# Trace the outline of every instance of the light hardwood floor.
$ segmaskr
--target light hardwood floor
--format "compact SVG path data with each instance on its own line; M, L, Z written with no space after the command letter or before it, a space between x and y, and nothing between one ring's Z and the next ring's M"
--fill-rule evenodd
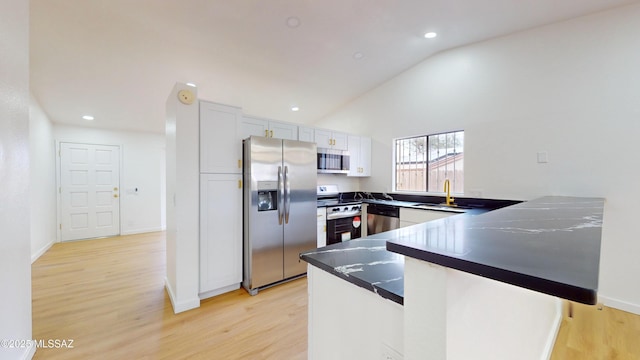
M32 265L33 303L33 339L73 339L73 349L37 349L35 359L305 359L307 346L307 302L306 279L302 279L260 292L257 296L251 297L242 289L203 301L200 308L174 315L164 288L165 266L164 232L56 244Z
M38 349L35 359L306 359L307 339L307 295L306 278L260 292L258 296L251 297L243 289L203 301L200 308L174 315L164 288L165 264L164 232L56 244L32 265L33 339L73 339L73 349ZM552 356L552 360L595 359L640 359L640 316L605 307L602 311L587 306L575 305L573 319L564 318Z

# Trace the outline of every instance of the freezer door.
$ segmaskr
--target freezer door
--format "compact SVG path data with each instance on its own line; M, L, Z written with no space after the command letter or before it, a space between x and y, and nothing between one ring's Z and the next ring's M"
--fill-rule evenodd
M243 286L249 290L283 280L283 226L279 220L280 215L283 210L282 190L277 170L282 168L282 144L281 140L252 136L244 145L245 216L244 251L244 275ZM273 203L268 206L264 205L265 199L270 197Z
M306 273L306 263L299 259L299 253L317 248L316 232L317 186L317 173L316 164L317 152L315 143L287 140L283 140L283 162L285 189L284 213L284 277L287 278Z

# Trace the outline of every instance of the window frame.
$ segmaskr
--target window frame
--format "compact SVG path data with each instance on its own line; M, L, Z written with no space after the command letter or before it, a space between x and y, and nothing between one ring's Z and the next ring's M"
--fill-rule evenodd
M427 191L405 190L397 190L397 165L396 161L397 157L397 141L401 140L424 137L426 138L426 147L429 148L429 137L433 136L458 133L459 132L465 133L464 129L459 129L457 130L445 131L434 133L419 135L412 135L394 138L392 140L392 191L396 193L415 195L424 195L435 194L440 195L445 193L444 190L429 190L428 187L429 178L428 176L429 170L428 163L429 165L428 153L426 157L427 170L426 185ZM453 183L451 187L451 194L464 195L464 179L461 192L456 192L455 193ZM462 153L464 154L464 144ZM463 162L464 164L464 157Z

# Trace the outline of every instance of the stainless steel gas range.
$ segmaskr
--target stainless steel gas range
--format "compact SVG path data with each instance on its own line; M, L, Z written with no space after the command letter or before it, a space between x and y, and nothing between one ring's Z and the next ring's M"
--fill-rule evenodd
M326 244L328 245L361 237L362 222L361 213L362 198L359 193L352 192L348 193L340 193L338 189L337 185L323 185L318 187L317 193L318 197L318 207L322 207L326 208L326 217L327 221L326 225L327 237Z

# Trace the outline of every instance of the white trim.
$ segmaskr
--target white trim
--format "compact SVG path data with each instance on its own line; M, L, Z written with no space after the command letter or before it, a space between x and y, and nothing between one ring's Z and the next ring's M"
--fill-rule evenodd
M123 162L124 148L124 144L98 144L86 142L81 142L70 140L65 140L55 139L55 146L56 180L56 187L59 189L56 192L57 218L56 219L56 242L62 242L61 237L61 231L60 226L62 221L61 196L60 190L61 184L61 143L83 144L88 145L96 145L113 146L118 147L119 158L118 184L120 189L122 189L122 182L124 166ZM118 234L112 236L122 235L122 200L118 202L118 213L119 219Z
M31 342L28 342L28 346L22 356L17 359L21 360L31 360L35 354L37 349L33 341L29 341Z
M547 360L551 359L552 354L559 331L561 326L563 313L562 308L563 303L561 299L556 298L556 314L552 326L548 335L547 339L541 359L545 359Z
M599 295L599 302L609 307L624 311L638 315L640 315L640 305L631 303L624 301L605 296Z
M234 284L220 288L199 294L199 299L203 300L212 297L225 293L236 290L240 288L240 283L236 283L238 284Z
M158 232L166 230L159 226L158 227L154 227L137 229L123 231L122 230L120 235L129 235L145 233Z
M39 250L34 254L31 255L31 264L32 264L41 256L49 250L56 241L54 239L47 244L45 245Z
M176 298L172 288L168 279L165 276L165 289L166 289L172 305L175 315L182 312L200 307L200 298L196 297L188 301L176 302L175 298Z

